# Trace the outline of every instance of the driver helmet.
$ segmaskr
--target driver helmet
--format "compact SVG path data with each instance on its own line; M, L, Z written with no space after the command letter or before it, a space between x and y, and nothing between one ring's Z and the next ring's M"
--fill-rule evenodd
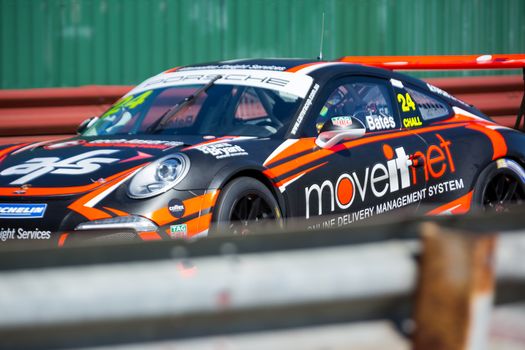
M326 121L331 117L343 114L344 107L348 101L347 95L344 94L341 88L337 88L330 96L323 106L319 114L316 124L316 127L318 134Z

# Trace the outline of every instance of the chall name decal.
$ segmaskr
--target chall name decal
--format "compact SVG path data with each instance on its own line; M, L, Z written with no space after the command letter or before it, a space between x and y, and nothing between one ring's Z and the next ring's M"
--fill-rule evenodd
M25 163L13 166L0 172L0 176L25 175L9 183L12 185L23 185L37 178L47 174L72 175L84 175L98 170L102 164L110 164L119 161L119 158L102 157L100 156L113 154L120 151L116 150L96 150L77 155L69 158L63 159L56 157L41 157L28 160Z
M355 172L341 174L335 183L329 180L325 180L320 184L314 184L305 188L306 210L306 218L310 219L311 214L310 204L317 202L318 212L313 214L322 215L328 213L323 213L323 200L328 200L330 212L334 212L336 204L339 209L346 210L353 204L357 195L364 203L370 191L375 198L380 199L388 193L393 193L402 189L406 189L418 183L418 174L428 181L430 177L434 179L440 179L447 171L454 173L455 167L450 148L451 142L436 134L439 143L430 145L425 152L418 151L413 154L411 160L403 147L398 147L394 150L388 145L383 145L383 152L387 162L380 162L365 168L361 174ZM423 170L422 175L415 167L411 167L412 164L420 166Z

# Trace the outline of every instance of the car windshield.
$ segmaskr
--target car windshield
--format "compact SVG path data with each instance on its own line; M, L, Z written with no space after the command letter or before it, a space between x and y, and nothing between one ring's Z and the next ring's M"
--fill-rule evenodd
M274 135L285 134L303 98L287 91L256 86L223 83L217 84L204 82L200 84L178 85L148 89L138 87L118 101L84 132L82 136L153 134L185 135L242 136L268 137Z

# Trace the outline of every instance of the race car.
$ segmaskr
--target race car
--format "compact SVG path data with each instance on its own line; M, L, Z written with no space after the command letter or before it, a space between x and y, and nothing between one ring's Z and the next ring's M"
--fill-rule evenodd
M299 59L236 60L173 68L149 79L134 88L99 117L90 118L80 125L77 136L70 139L4 146L0 151L0 241L23 240L45 240L60 246L79 240L125 238L143 240L193 238L222 233L243 235L253 232L261 223L271 221L282 227L292 218L299 219L303 228L312 230L344 226L401 210L426 215L466 213L474 207L502 211L525 200L525 135L520 131L498 125L480 111L432 85L395 71L399 69L470 68L525 68L525 55L491 55L485 56L394 57L345 57L331 62Z

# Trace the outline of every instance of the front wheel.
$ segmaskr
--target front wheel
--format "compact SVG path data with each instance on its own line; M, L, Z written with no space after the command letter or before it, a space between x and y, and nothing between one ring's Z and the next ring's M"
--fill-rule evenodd
M473 199L473 203L488 211L503 212L507 212L516 206L525 203L525 172L517 162L506 159L501 159L489 165L481 174L474 189Z
M277 201L269 189L262 183L254 178L246 177L239 177L228 183L221 192L220 196L217 203L213 217L213 234L222 234L245 235L255 232L263 232L282 227L282 216Z

